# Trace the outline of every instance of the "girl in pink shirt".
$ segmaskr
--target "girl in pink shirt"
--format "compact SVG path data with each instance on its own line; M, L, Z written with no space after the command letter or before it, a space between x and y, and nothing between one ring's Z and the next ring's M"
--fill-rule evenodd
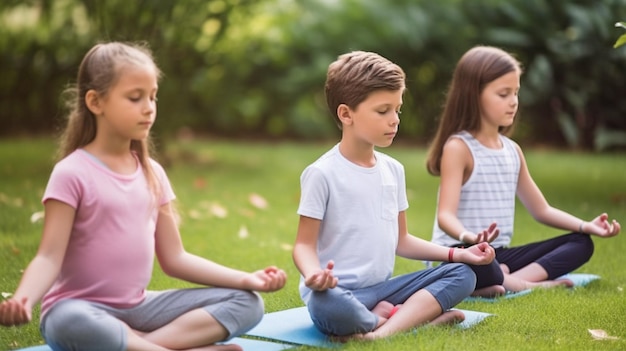
M257 324L263 316L263 301L255 291L272 292L284 287L286 273L274 266L250 273L229 268L186 252L182 244L171 203L175 196L163 168L150 157L149 133L156 117L156 98L160 72L147 48L132 44L112 42L94 46L85 56L80 66L68 123L61 141L60 160L54 167L43 198L46 213L42 239L38 252L27 268L13 297L0 305L0 324L8 327L30 322L33 305L42 299L42 308L40 328L47 343L54 350L148 350L242 350L235 344L215 344L242 334ZM189 282L212 287L162 291L148 291L155 253L161 267L169 275Z

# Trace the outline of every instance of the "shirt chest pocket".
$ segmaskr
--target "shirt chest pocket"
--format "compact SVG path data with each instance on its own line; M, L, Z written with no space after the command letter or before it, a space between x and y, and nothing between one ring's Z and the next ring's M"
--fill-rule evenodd
M390 184L392 185L383 185L382 189L381 214L382 219L390 221L397 220L398 213L397 194L398 190L396 185Z

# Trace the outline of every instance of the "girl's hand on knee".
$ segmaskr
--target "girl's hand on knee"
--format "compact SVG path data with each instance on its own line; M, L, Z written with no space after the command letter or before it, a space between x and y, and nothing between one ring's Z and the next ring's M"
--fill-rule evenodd
M283 270L278 268L274 266L270 266L262 270L257 271L252 273L248 283L255 291L270 292L275 291L280 289L285 286L286 280L286 274Z
M608 216L605 212L595 218L590 222L583 222L581 225L581 229L583 233L594 234L601 237L612 237L618 235L621 229L620 223L615 220L609 221Z
M31 319L31 309L27 305L27 299L28 298L24 297L20 300L12 298L0 304L0 325L9 326L15 326L28 323Z

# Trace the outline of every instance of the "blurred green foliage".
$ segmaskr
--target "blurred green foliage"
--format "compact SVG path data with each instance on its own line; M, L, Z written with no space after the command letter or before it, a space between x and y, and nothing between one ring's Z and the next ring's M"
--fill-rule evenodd
M431 139L454 65L465 51L477 44L496 45L514 53L526 66L522 84L520 122L515 138L521 142L601 150L626 146L626 101L623 97L626 81L626 48L613 48L617 35L613 24L626 17L626 0L470 0L397 0L390 2L371 0L199 0L175 1L7 0L0 5L0 135L48 133L62 125L64 114L59 93L73 81L82 56L95 42L112 40L148 42L165 74L159 93L159 121L155 126L157 134L166 139L181 131L230 137L310 139L336 137L338 132L325 108L323 86L327 65L340 54L353 50L376 51L405 68L408 78L400 139L423 143Z

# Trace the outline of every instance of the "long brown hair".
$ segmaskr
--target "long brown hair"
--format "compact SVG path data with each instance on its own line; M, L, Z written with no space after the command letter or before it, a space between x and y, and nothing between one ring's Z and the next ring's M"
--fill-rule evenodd
M67 99L66 104L69 111L67 118L67 123L60 138L60 145L57 157L61 159L67 156L77 149L82 148L94 140L97 130L96 116L88 109L85 99L88 90L94 90L100 95L104 96L119 78L122 65L153 66L158 78L162 75L155 63L151 52L145 44L133 43L110 42L97 44L88 51L80 64L76 84L66 89L64 93ZM160 184L150 163L151 152L153 148L152 142L149 136L143 140L132 140L130 148L138 157L143 169L152 194L157 200L160 193Z
M487 46L476 46L465 53L458 62L448 89L446 100L436 134L428 150L426 165L429 173L436 176L440 175L440 167L443 147L450 136L464 130L471 132L479 130L481 121L480 106L480 95L486 85L504 75L513 71L522 72L521 64L510 54L499 48ZM505 134L512 132L513 125L505 127L500 127L500 133Z

